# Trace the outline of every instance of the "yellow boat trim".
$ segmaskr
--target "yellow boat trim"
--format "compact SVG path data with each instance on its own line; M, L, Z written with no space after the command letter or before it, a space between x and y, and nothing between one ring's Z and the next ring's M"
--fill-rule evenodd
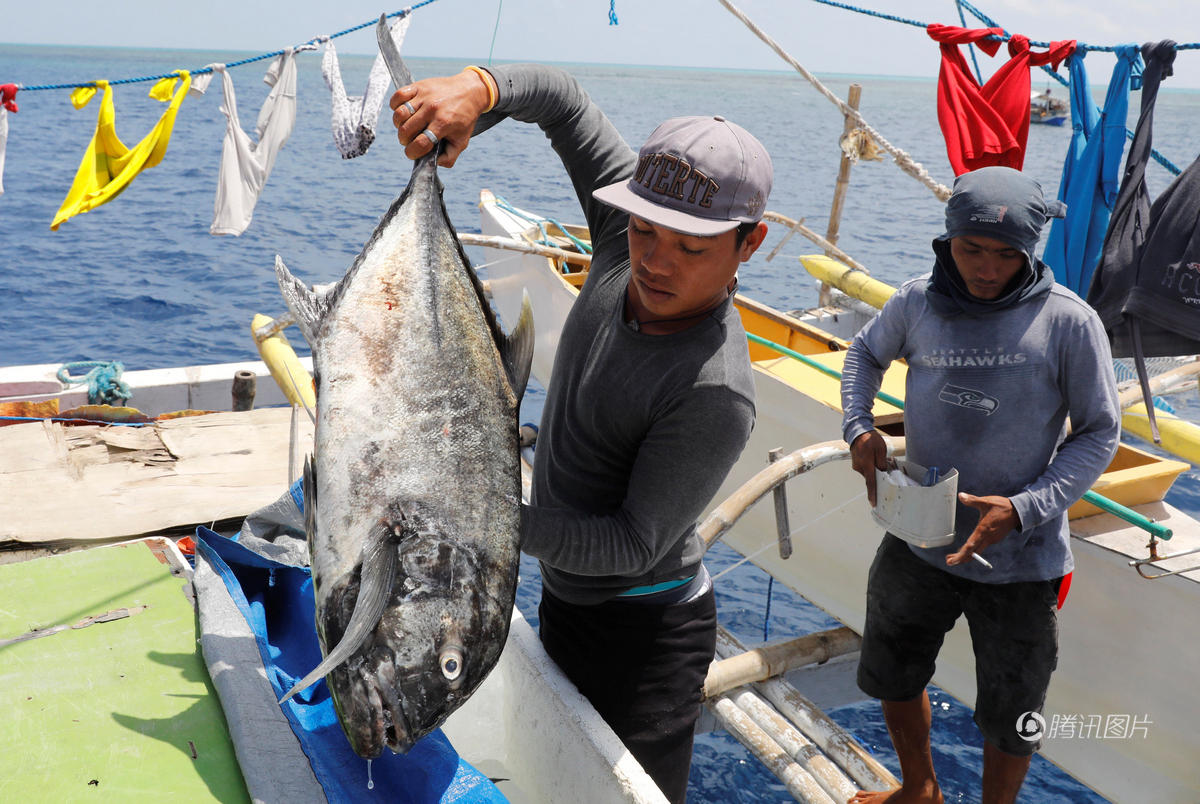
M831 409L841 412L840 380L825 374L790 357L780 357L773 359L755 361L755 366ZM907 365L896 360L888 367L880 390L902 400L904 396ZM807 355L810 359L839 373L843 370L846 352L829 352L822 354ZM903 410L876 397L874 409L875 418L884 422L901 420Z
M1167 412L1155 409L1155 418L1161 438L1161 448L1194 464L1200 465L1200 426L1179 418ZM1144 403L1138 403L1123 411L1122 420L1123 431L1132 433L1147 441L1152 441L1149 423Z
M878 309L896 292L895 288L870 276L864 272L853 269L838 260L822 255L806 255L799 258L805 269L817 279L842 291L853 298L859 299Z
M1092 491L1127 507L1132 507L1162 500L1173 483L1180 474L1190 468L1188 463L1160 457L1121 442L1110 464L1092 487ZM1068 509L1068 519L1075 519L1100 513L1100 509L1081 499Z
M291 404L303 406L310 410L315 410L316 401L312 378L299 360L290 344L281 331L261 339L254 333L274 323L274 318L261 314L256 314L252 320L251 331L260 354L274 379Z

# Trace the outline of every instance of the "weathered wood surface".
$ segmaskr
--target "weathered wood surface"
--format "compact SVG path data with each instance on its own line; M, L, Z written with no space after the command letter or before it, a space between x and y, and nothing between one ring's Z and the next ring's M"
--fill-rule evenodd
M227 412L170 420L143 427L75 426L38 422L0 428L0 548L110 541L225 519L239 518L277 499L287 489L291 409L266 408L243 412ZM313 428L307 416L300 417L300 453L311 451Z

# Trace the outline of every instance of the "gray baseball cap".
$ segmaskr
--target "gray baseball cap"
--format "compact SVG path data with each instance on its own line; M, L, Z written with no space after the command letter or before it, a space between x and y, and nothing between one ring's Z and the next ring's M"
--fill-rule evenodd
M631 178L594 190L593 195L597 200L648 221L687 234L702 236L716 235L731 230L743 222L756 222L761 219L772 186L773 170L770 158L762 144L746 130L720 116L672 118L659 125L641 148L634 174Z
M965 235L979 235L998 239L1023 252L1027 257L1029 267L1036 265L1035 250L1044 225L1051 219L1065 217L1066 206L1062 201L1045 199L1041 186L1035 179L1017 170L1007 167L989 166L959 175L955 180L952 193L946 204L946 231L942 238L948 239Z

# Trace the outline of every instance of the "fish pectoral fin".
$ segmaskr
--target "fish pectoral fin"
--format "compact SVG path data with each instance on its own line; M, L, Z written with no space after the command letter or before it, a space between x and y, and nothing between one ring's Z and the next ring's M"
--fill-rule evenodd
M285 301L309 345L316 348L316 334L322 321L339 297L351 272L335 285L319 290L308 286L292 274L286 266L279 255L276 255L275 264L276 278Z
M397 572L398 558L395 541L405 532L406 525L382 522L373 529L363 549L359 591L352 614L341 639L320 664L292 687L280 700L281 704L329 673L344 662L364 644L378 623L390 596Z
M505 337L500 345L500 353L513 391L518 402L522 399L528 382L535 343L534 323L530 298L527 290L523 290L522 308L517 322L510 334Z

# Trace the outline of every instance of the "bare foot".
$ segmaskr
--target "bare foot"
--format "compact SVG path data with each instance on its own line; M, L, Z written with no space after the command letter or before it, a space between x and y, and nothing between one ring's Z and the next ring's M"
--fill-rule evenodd
M859 791L848 800L847 804L942 804L943 797L939 787L935 784L915 790L908 790L903 787L885 791Z

